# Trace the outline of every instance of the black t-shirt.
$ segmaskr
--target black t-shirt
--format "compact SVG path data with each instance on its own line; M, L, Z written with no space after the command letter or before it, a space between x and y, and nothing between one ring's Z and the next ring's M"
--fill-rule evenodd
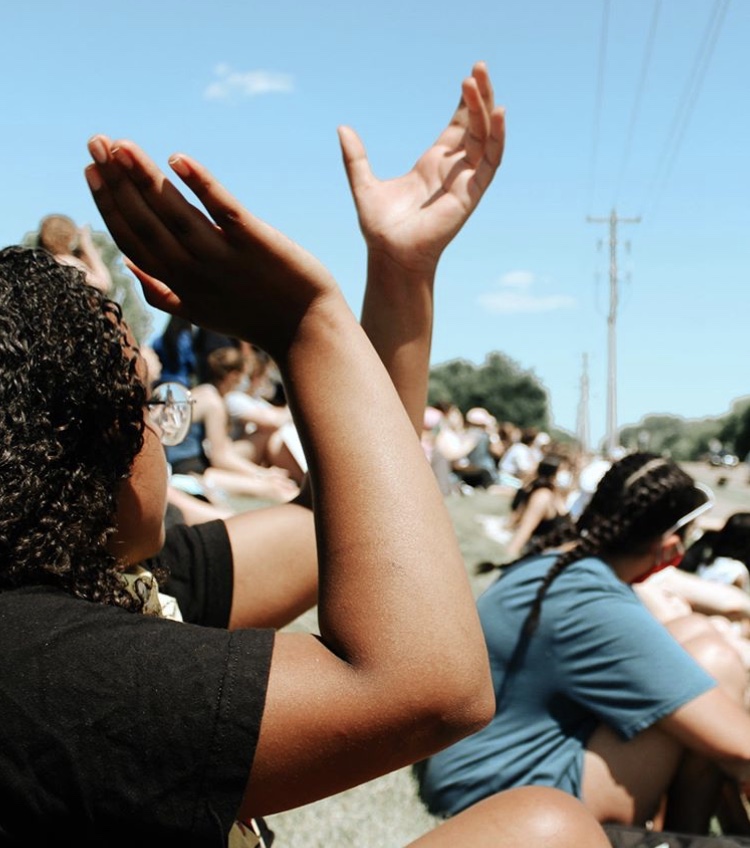
M156 565L169 570L169 578L161 587L162 591L176 598L184 621L214 627L227 627L231 609L233 586L233 562L231 548L224 521L217 520L193 526L178 524L168 528L165 543L159 555L144 565L152 571Z
M227 631L129 613L118 608L81 601L51 588L31 587L0 593L0 845L51 845L69 841L78 846L223 846L239 806L254 755L263 710L273 641L273 630Z

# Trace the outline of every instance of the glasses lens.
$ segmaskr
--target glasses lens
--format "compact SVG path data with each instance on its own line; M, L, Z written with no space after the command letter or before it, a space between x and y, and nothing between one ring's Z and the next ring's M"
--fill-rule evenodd
M190 427L192 415L192 401L188 389L178 383L165 383L160 385L154 390L149 407L151 421L160 431L162 444L166 446L174 446L183 441Z

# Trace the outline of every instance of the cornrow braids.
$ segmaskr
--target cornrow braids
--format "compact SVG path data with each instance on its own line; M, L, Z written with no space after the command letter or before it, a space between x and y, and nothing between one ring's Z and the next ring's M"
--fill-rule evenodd
M572 530L565 528L558 534L553 533L539 541L524 558L573 541L573 546L559 555L543 579L523 628L524 635L531 636L537 627L543 600L553 581L572 563L588 557L606 559L614 553L637 553L646 549L651 542L699 504L703 496L690 476L672 461L647 453L633 453L614 464L601 480L594 495Z

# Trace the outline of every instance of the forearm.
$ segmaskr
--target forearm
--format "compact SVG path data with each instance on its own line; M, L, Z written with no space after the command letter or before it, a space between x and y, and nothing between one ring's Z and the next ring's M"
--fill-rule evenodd
M439 657L449 679L462 665L470 676L483 666L484 651L465 570L445 506L413 429L380 361L351 316L339 306L294 345L284 366L289 398L310 462L320 567L319 614L321 634L326 644L344 660L383 679L397 673L403 681L425 662L436 662Z
M714 582L677 569L670 569L665 572L659 582L668 589L684 598L694 610L708 615L715 614L735 619L750 618L750 596L737 587Z
M394 262L381 253L371 251L368 257L367 285L362 309L361 324L386 368L416 431L421 433L428 383L433 321L433 297L435 269L411 270Z
M103 293L108 294L112 286L111 276L109 270L103 261L96 247L93 243L82 243L79 249L80 259L84 262L88 269L87 275L89 284L102 291Z

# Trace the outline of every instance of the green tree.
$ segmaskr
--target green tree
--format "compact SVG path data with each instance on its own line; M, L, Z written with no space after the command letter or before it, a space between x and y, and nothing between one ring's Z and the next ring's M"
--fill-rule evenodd
M638 424L624 427L620 432L621 445L631 450L647 450L655 453L668 455L679 461L691 461L698 460L708 452L710 440L720 438L725 418L710 418L691 420L672 415L657 414L644 417Z
M504 354L496 351L488 354L483 364L476 365L466 360L458 359L434 366L431 370L428 398L430 403L443 402L452 402L465 413L470 407L481 406L485 408L500 421L510 421L522 427L536 426L547 429L549 422L549 404L546 390L532 371L523 369L513 360Z
M719 435L719 439L726 446L731 448L740 458L744 458L750 451L750 398L746 397L735 401L729 413L723 418L724 423Z
M109 296L121 306L124 317L139 344L145 343L150 335L152 324L151 314L141 296L135 280L126 269L122 261L122 255L109 234L102 232L92 232L92 238L110 272L112 280L112 290ZM24 246L35 247L38 243L38 230L26 233L21 242Z

